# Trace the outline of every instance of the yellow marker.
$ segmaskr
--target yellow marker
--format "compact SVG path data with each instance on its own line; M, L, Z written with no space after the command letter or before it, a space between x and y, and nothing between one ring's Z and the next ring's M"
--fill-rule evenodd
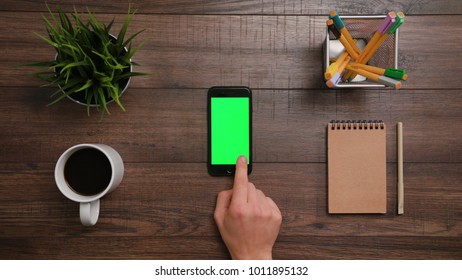
M338 66L338 71L334 73L332 77L326 82L326 85L331 88L338 84L338 83L341 79L341 75L344 70L348 64L350 62L351 58L350 56L346 56L346 59L339 65Z
M330 64L325 73L324 76L326 80L330 80L336 72L339 72L338 67L339 69L339 66L344 60L348 55L348 54L345 50L337 59L336 61Z

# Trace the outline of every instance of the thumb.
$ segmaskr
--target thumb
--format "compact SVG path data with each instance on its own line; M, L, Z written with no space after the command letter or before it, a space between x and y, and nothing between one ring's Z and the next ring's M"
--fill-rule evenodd
M231 190L224 190L226 191L222 191L218 194L217 199L216 206L214 214L214 218L217 223L220 223L223 219L226 212L229 206L232 197L233 191Z

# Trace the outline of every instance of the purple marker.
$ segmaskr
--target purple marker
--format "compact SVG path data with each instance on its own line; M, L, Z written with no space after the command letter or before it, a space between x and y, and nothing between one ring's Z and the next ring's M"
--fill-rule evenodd
M332 78L326 82L326 85L330 88L336 87L337 86L341 79L340 74L339 72L336 72Z
M396 16L396 13L392 11L393 12L389 12L376 31L382 34L385 34L392 25L394 24Z

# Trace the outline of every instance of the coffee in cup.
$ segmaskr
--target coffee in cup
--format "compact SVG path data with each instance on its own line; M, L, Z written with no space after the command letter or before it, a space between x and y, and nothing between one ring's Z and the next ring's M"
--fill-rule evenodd
M63 153L56 164L55 173L56 184L60 190L67 198L80 203L80 218L83 225L88 226L96 224L99 215L100 203L100 198L116 189L119 185L122 179L124 171L124 167L122 159L118 153L114 149L109 146L101 144L80 144L70 148Z

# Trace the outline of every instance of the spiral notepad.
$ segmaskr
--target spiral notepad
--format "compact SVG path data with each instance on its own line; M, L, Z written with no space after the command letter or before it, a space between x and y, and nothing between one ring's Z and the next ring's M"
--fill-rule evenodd
M386 213L386 129L385 124L381 121L331 121L328 125L328 213Z

